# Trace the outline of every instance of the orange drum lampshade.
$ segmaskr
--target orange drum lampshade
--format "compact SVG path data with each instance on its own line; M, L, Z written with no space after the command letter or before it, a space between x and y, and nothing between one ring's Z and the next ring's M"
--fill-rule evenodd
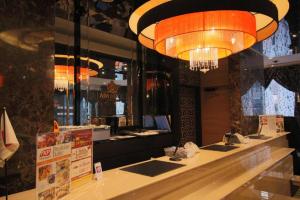
M190 64L196 71L198 62L204 61L208 62L211 61L216 67L218 59L223 58L247 48L251 47L256 41L256 23L255 18L251 13L242 11L209 11L207 12L202 12L187 14L166 19L159 22L156 26L155 30L154 49L160 53L168 56L190 61Z
M72 63L74 63L74 55L59 54L55 54L54 56L56 65L55 66L54 70L55 80L55 84L54 85L56 90L62 91L66 90L70 87L69 86L74 84L74 66L72 66ZM98 69L100 69L104 67L102 62L93 58L80 56L80 60L84 63L90 67L85 67L81 66L80 68L80 72L77 77L79 81L87 80L90 78L88 77L96 76L98 73Z
M131 30L138 35L139 41L145 46L155 50L161 54L182 60L190 61L190 70L198 70L205 72L218 67L218 60L239 52L252 46L257 42L264 40L273 34L277 29L279 20L285 16L289 8L289 4L288 0L253 0L249 1L241 0L155 0L149 0L133 12L130 18L129 23Z
M55 89L62 90L68 89L68 86L74 84L74 68L73 66L59 65L55 65L54 75L55 83ZM90 77L95 76L99 73L97 71L89 69L90 68L85 67L81 67L80 69L80 73L78 76L78 80L82 81L83 80L88 80L89 78Z
M72 85L74 82L74 67L72 66L59 65L55 65L55 79L64 80L68 80ZM88 80L88 78L92 76L95 76L99 73L95 72L97 71L91 70L85 67L81 67L80 70L80 74L78 75L78 79L81 80Z

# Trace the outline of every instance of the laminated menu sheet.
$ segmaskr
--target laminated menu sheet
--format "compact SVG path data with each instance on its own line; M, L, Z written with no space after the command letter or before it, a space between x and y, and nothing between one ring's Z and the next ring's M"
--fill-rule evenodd
M273 136L276 133L284 132L284 117L280 115L260 115L259 118L259 133L261 133L263 135Z
M70 186L71 178L70 180L71 154L71 132L50 132L46 133L38 134L37 139L37 153L36 176L36 183L37 199L42 200L46 199L49 200L53 200L62 198L70 192Z
M37 139L37 152L36 175L36 182L37 200L53 200L60 199L70 193L71 181L78 180L84 177L92 174L92 161L93 163L92 154L93 145L92 138L92 129L79 129L81 130L76 130L61 132L53 132L38 134Z
M92 138L93 134L92 129L81 129L79 130L75 130L71 131L72 135L72 146L71 167L71 180L74 181L79 179L85 176L89 175L93 173L93 157L92 159L93 153L93 140Z

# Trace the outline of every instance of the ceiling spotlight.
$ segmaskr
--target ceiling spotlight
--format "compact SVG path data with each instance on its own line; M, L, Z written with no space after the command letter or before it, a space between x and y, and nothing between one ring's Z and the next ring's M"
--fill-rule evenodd
M292 37L295 38L297 37L297 34L292 34Z

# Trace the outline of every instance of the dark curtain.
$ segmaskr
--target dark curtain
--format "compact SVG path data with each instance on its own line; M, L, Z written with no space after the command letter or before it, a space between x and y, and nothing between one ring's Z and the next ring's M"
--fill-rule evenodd
M241 85L241 96L245 95L253 86L257 81L261 86L264 86L264 73L263 69L248 69L246 72L245 70L240 73Z
M299 94L300 90L300 65L296 66L282 67L277 67L265 69L265 88L267 88L273 79L287 89L296 93L295 98L295 112L294 110L295 117L285 117L285 130L291 132L289 136L289 143L291 147L296 148L299 153L300 149L300 104L298 101ZM295 154L294 153L295 172L296 174L300 174L300 161L299 157Z
M281 67L269 68L265 70L265 87L267 88L270 83L273 79L287 89L294 92L299 92L300 88L300 66L290 66L288 67Z
M298 98L300 89L300 67L298 64L298 66L278 67L271 68L267 68L265 71L265 88L267 88L272 80L274 80L280 84L287 89L296 93L295 98L295 110L294 112L298 125L300 125L300 105L298 101L297 102Z

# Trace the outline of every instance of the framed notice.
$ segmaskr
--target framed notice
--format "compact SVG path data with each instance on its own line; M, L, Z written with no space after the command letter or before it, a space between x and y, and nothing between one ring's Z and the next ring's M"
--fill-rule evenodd
M71 141L72 137L70 132L50 132L48 133L44 133L38 134L37 139L37 153L36 176L36 182L37 200L43 200L45 199L50 200L54 200L62 198L70 192L70 185L71 177L70 179L71 163Z
M72 137L72 142L71 153L72 151L71 160L71 180L74 181L86 176L91 175L93 172L92 166L93 164L93 142L92 137L93 133L92 129L80 129L78 130L73 130L71 131Z

